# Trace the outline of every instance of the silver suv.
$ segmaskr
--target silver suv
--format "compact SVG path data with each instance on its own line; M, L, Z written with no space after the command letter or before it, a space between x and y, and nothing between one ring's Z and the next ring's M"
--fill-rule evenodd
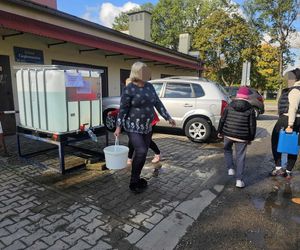
M198 142L203 142L208 140L217 129L221 115L226 105L230 102L230 98L222 86L217 83L208 80L204 78L190 77L170 77L168 78L158 79L150 81L153 85L158 95L173 119L176 121L176 127L182 129L187 137L193 141ZM115 118L107 114L111 111L118 108L120 99L119 97L108 97L103 99L103 113L105 124L109 130L114 130ZM159 116L160 121L156 126L165 127L170 127L169 123Z

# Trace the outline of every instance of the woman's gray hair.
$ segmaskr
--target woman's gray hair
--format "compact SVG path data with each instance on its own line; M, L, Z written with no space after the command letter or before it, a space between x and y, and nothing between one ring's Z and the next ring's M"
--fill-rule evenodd
M140 81L150 80L148 79L144 79L143 74L144 76L144 69L147 69L148 67L146 64L138 61L139 62L136 62L132 65L130 74L129 78L133 81L137 81L142 80Z

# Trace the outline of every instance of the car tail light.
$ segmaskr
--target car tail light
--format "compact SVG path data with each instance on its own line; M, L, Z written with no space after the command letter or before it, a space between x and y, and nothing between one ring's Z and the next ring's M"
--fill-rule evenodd
M59 135L55 133L52 135L52 140L57 141L58 141L59 137Z
M223 114L225 107L229 104L224 100L222 100L221 107L221 116Z
M262 96L258 96L260 97L257 97L257 100L261 102L264 102L264 98Z

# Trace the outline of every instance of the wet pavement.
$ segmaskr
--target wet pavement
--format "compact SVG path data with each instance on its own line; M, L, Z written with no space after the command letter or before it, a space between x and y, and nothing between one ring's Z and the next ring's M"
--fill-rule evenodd
M8 147L11 157L0 157L0 249L174 249L234 249L239 246L243 249L267 249L270 232L277 231L279 237L291 227L292 235L299 234L293 225L299 226L299 206L290 199L299 197L299 188L296 180L300 178L297 173L289 186L280 178L267 178L267 173L272 167L269 141L270 132L277 118L272 115L265 115L258 121L259 127L256 141L249 147L247 188L240 190L233 188L234 181L227 176L223 164L222 144L218 142L206 144L192 143L183 135L155 133L154 138L162 151L163 161L159 164L150 164L154 152L149 152L147 162L142 174L149 182L149 187L143 194L135 195L128 190L130 167L120 170L101 170L102 162L93 164L64 175L57 173L58 165L57 152L51 151L26 159L20 159L16 154L16 137L7 137ZM29 152L37 148L41 149L48 146L40 142L24 139L21 146ZM66 165L84 163L85 159L78 153L67 151ZM79 143L84 147L101 151L105 145L102 141L98 144L89 142ZM246 228L247 223L242 220L255 213L255 220L250 220L253 225ZM126 145L127 137L122 136L121 143ZM266 230L265 226L270 224L273 231ZM289 215L288 219L282 219L284 214ZM110 144L114 143L110 134ZM233 248L228 243L236 243ZM261 224L265 220L270 220L265 224Z
M176 248L177 249L272 249L293 250L300 249L300 230L299 223L300 209L299 204L293 203L292 197L300 197L299 173L298 173L291 182L287 182L281 177L272 178L256 182L254 186L249 186L242 190L238 190L231 185L227 186L222 194L203 212L195 223L191 226L186 234Z
M223 191L199 217L188 230L177 246L175 250L198 249L268 249L295 250L300 249L300 170L300 164L298 160L293 178L290 180L280 176L276 177L269 177L268 174L273 165L272 158L270 150L271 146L269 137L259 139L249 147L247 157L247 166L245 180L247 186L243 189L234 188L235 183L233 178L228 177L228 181Z

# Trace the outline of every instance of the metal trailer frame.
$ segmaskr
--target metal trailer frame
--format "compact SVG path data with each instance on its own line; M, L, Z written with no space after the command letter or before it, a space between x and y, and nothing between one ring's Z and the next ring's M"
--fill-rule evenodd
M86 131L79 131L70 133L58 134L40 131L35 130L27 128L21 126L17 126L17 143L18 155L21 157L28 157L36 155L52 150L58 149L60 169L61 174L64 174L74 169L82 166L82 164L65 170L65 146L71 147L87 154L100 156L101 159L104 159L104 154L100 152L94 151L84 148L78 146L72 145L72 143L88 139L91 139ZM41 150L25 154L22 154L20 136L30 139L36 140L55 145L57 147L48 148L50 149ZM105 136L105 145L108 146L108 133L104 125L103 126L95 127L91 129L96 136Z
M90 138L87 131L80 130L80 126L86 124L81 124L80 117L80 101L78 101L79 119L78 130L69 130L69 119L68 101L66 98L67 124L67 131L65 132L56 133L48 130L48 125L46 89L46 85L45 72L48 70L62 70L65 72L68 70L76 70L77 72L80 70L89 71L89 75L91 76L92 72L98 72L100 77L104 70L77 67L54 65L25 65L23 66L16 66L15 69L34 71L36 75L38 70L43 70L44 78L43 82L45 91L45 102L46 124L46 130L32 127L27 127L27 122L26 111L25 114L25 126L21 125L17 126L17 141L18 153L20 157L27 157L39 154L49 150L58 149L60 168L61 174L64 174L70 170L78 166L65 170L65 147L68 146L91 155L99 155L104 159L104 154L73 145L72 142L82 141ZM26 154L22 154L20 137L22 136L31 139L36 140L55 145L57 147L50 148L45 150L41 150ZM108 133L104 125L102 124L101 125L88 128L97 136L101 136L105 135L106 141L106 145L108 145ZM38 123L41 124L40 117L41 110L38 105ZM31 117L33 126L32 102L30 102ZM98 95L99 99L99 104L102 108L102 97ZM102 123L102 109L101 107L100 122ZM24 110L26 110L25 99L23 96L24 106ZM23 73L22 75L22 79L23 91L24 87ZM29 85L30 99L32 95L30 86ZM99 86L99 91L101 91L101 80ZM90 114L90 124L93 122ZM90 102L90 111L92 106L91 101ZM36 90L37 88L37 81L36 84Z

